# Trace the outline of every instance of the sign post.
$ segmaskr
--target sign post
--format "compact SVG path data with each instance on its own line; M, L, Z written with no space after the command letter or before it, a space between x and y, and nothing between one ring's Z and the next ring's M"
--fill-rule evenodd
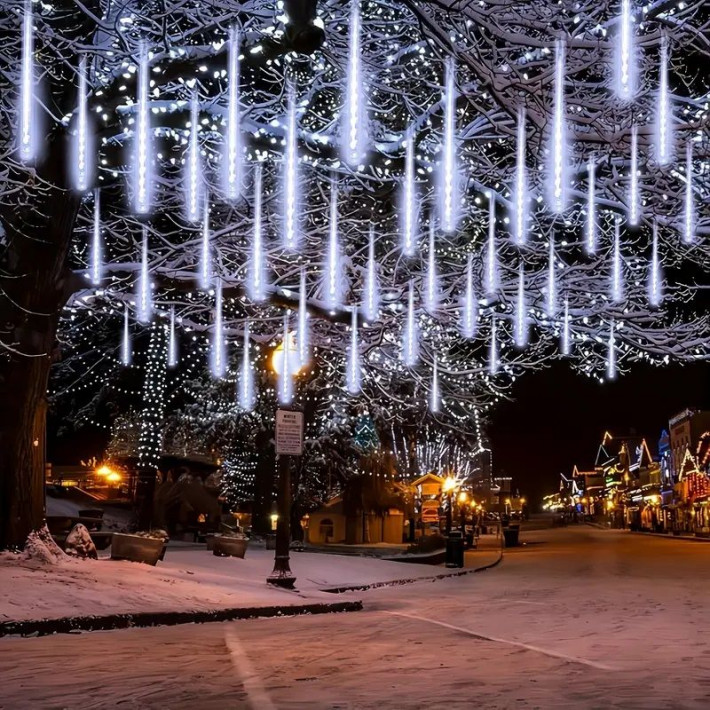
M290 568L290 535L291 491L290 470L291 456L302 456L303 444L303 412L286 409L278 409L276 413L275 444L279 470L279 483L277 503L279 514L277 522L275 559L273 571L267 578L267 583L290 589L294 587L296 579Z

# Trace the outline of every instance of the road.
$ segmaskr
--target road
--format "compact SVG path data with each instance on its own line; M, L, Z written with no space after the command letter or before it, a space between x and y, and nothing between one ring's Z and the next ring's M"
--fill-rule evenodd
M294 708L543 708L710 708L710 544L606 531L583 525L562 529L524 531L525 547L506 551L503 563L490 571L453 579L350 594L364 600L365 610L357 613L145 629L26 639L0 639L0 707L12 709L77 708L190 708L202 710Z

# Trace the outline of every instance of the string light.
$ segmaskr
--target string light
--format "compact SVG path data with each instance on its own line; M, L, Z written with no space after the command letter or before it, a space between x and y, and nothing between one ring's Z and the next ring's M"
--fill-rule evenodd
M527 310L525 299L525 292L524 269L522 261L519 267L519 274L515 316L515 344L517 348L522 349L527 345L528 337Z
M653 227L652 254L649 275L649 303L654 307L658 307L662 300L662 278L660 260L658 250L658 227L655 221Z
M137 305L136 317L139 323L146 323L150 322L152 315L152 297L149 273L148 252L148 233L147 228L143 225L142 232L142 244L141 253L140 274L138 282Z
M418 331L414 305L414 288L411 280L409 284L407 316L403 337L403 361L404 365L411 368L415 366L419 357Z
M242 150L240 128L240 99L239 95L240 83L240 64L239 60L240 46L240 38L237 26L231 26L229 34L228 72L228 104L227 133L225 145L225 193L228 201L234 202L240 197L242 184Z
M351 318L351 334L350 345L348 353L347 378L347 387L348 391L351 395L355 395L359 393L361 389L361 379L359 350L357 308L353 308Z
M247 287L250 298L255 302L260 303L266 299L266 283L262 228L262 165L258 162L254 167L254 187L253 210L254 216L252 241L250 259L248 267Z
M298 222L300 209L298 194L298 164L297 141L296 103L295 86L290 81L287 87L287 123L286 146L283 167L284 194L283 205L283 232L282 239L284 249L292 252L297 249L300 241L299 226Z
M28 163L36 159L37 143L35 113L35 84L33 23L32 0L25 0L24 8L22 38L20 109L20 128L19 153L21 161Z
M243 353L242 358L241 376L239 384L238 401L240 409L246 412L250 412L254 409L256 397L255 398L254 375L250 359L250 343L249 332L250 328L248 320L244 325Z
M468 253L465 277L466 281L462 309L461 307L460 326L461 333L466 339L471 339L475 337L477 326L477 304L473 281L473 261L472 254Z
M202 231L201 246L199 268L199 280L200 286L203 291L209 290L212 278L211 257L210 237L209 208L209 201L206 196L203 208Z
M640 210L640 200L638 178L638 126L634 123L631 129L631 159L629 196L628 201L628 221L631 226L637 226L639 222Z
M169 332L168 345L167 364L168 368L175 368L178 364L179 361L177 345L177 340L175 324L175 312L173 307L170 311Z
M568 198L567 134L566 119L566 105L564 93L566 44L562 39L556 41L556 48L552 129L550 141L550 150L551 162L548 177L549 206L554 213L560 214L566 210Z
M668 49L667 38L664 33L661 40L659 63L659 86L656 104L656 146L655 155L657 163L664 168L672 161L672 120L668 82Z
M129 316L128 307L126 306L124 310L124 319L121 352L121 364L128 367L131 363L132 358L131 341L129 322Z
M201 164L199 150L199 138L198 134L199 122L199 99L197 91L193 91L191 102L191 119L185 182L185 201L186 217L189 222L198 222L200 215L201 183Z
M587 207L586 236L586 250L587 254L592 255L596 252L597 234L596 195L596 169L594 156L589 158L587 166L588 178Z
M380 302L379 287L377 275L377 267L375 255L375 237L374 226L370 224L368 250L368 258L364 289L364 296L362 306L363 315L367 321L371 323L377 320L379 314Z
M517 151L515 181L515 192L514 235L515 243L519 246L523 246L527 240L528 202L528 186L527 181L526 156L525 109L521 106L518 111L517 128Z
M693 150L692 143L688 142L686 146L686 177L684 207L684 218L683 241L687 244L694 242L695 221L694 210L693 183Z
M305 367L308 363L310 358L309 349L308 317L307 304L306 271L302 266L300 273L299 307L298 314L298 333L299 363L301 367Z
M152 148L149 100L149 62L147 46L142 40L139 47L138 90L136 109L136 125L134 141L134 176L135 184L134 209L137 214L148 214L151 208L151 186L153 181L151 173L152 159Z
M341 151L343 161L351 167L357 167L364 159L366 152L366 134L367 116L364 84L365 80L362 69L361 22L359 0L351 0L349 36L348 65L345 90L345 107L343 113L343 125L342 132L343 138Z
M100 200L100 193L97 188L94 192L94 202L93 221L92 240L90 254L90 279L93 286L100 286L102 279L102 256L101 233Z
M402 234L402 251L405 256L410 257L416 252L416 236L418 212L415 178L414 143L414 137L412 132L405 141L405 168L403 185L400 200L400 226Z
M77 191L83 193L87 191L93 178L93 167L90 162L93 151L93 143L89 131L89 123L87 99L87 65L86 58L82 57L79 64L78 88L77 125L76 135L73 140L74 150L74 186Z
M458 168L455 155L456 149L456 115L455 67L453 59L449 56L446 60L446 69L444 99L445 108L444 119L443 155L440 165L439 219L441 228L446 234L452 234L457 228L459 219L458 208Z
M223 292L221 279L217 278L214 285L215 297L214 323L213 327L211 351L211 372L213 377L220 379L224 377L226 370L226 357L223 327Z
M498 262L495 238L495 197L493 193L489 191L489 208L488 231L488 238L486 256L486 267L485 272L484 287L486 295L490 297L495 295L499 287Z
M426 277L425 304L427 311L431 314L435 313L439 304L439 293L438 276L436 267L435 248L435 231L433 221L430 221L429 238L429 248Z

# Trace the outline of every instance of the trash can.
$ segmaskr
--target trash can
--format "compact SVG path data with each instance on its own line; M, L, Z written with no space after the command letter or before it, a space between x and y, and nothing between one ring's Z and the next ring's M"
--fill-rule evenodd
M503 533L504 537L505 547L511 547L519 545L519 526L508 526L503 529Z
M276 535L274 534L267 534L266 537L266 549L269 550L275 550L276 548Z
M445 564L447 568L462 568L464 565L464 540L461 531L451 531L447 539L446 548L446 560Z

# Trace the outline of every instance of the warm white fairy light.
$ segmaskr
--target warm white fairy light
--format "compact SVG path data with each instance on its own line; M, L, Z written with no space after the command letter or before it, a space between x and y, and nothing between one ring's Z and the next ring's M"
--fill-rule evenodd
M223 378L226 371L226 350L224 336L223 309L223 288L221 278L216 278L214 286L215 297L214 320L212 333L211 352L211 372L213 377L218 378Z
M525 289L524 266L521 261L519 269L518 287L515 308L514 342L517 348L522 349L527 345L528 339L527 305L526 306Z
M349 41L347 73L344 94L344 108L342 116L341 139L341 153L343 161L351 167L356 167L364 161L367 148L367 119L365 78L363 74L361 34L362 30L359 0L351 0L351 6L349 22Z
M455 65L453 59L449 57L446 61L446 69L444 99L444 130L442 156L439 166L439 223L443 233L452 234L457 229L459 218L459 190L458 167L456 161L456 101L455 78Z
M142 230L142 241L140 271L138 282L137 303L136 317L139 322L144 324L150 322L152 315L152 298L149 272L148 239L148 229L144 226Z
M20 122L19 151L20 159L24 162L35 161L37 148L37 130L35 118L36 103L35 98L34 40L32 4L31 0L25 0L23 20L21 65L20 92Z
M463 337L470 339L474 338L477 330L477 302L474 288L473 271L473 255L469 253L467 260L465 276L465 288L461 310L460 319L460 330Z
M595 159L593 156L588 159L587 168L588 179L587 192L586 238L585 246L587 254L591 255L596 252L597 236L596 194L596 170Z
M174 308L170 308L170 312L168 341L167 362L168 368L173 368L177 366L179 361L177 343L177 339Z
M653 227L652 250L648 286L648 293L649 303L654 307L658 307L662 300L662 275L660 259L658 248L658 227L655 221Z
M634 98L636 83L636 63L633 18L631 7L631 0L622 0L621 14L619 18L619 31L616 45L617 49L616 66L615 89L617 96L624 101L629 101Z
M124 318L122 338L121 349L121 363L125 366L131 365L132 356L131 341L128 306L125 306L124 313Z
M550 236L549 244L548 263L548 268L546 288L545 309L548 318L553 319L557 312L557 296L556 273L554 239Z
M300 272L299 301L298 318L297 329L298 359L300 367L304 367L308 364L310 357L308 322L306 270L302 267Z
M206 197L204 203L201 236L201 243L199 269L199 279L200 287L205 291L209 290L211 284L212 276L210 234L209 201Z
M526 160L526 153L525 108L519 107L517 125L516 165L514 199L514 213L513 218L515 243L519 246L525 245L527 239L528 217L528 205L529 199Z
M672 161L672 145L673 135L671 106L668 83L668 50L667 37L663 35L661 43L659 62L659 86L656 104L656 124L655 129L656 133L655 158L657 163L661 166L667 166Z
M89 189L93 176L92 154L93 148L93 143L89 125L87 75L87 63L86 58L82 57L79 64L78 85L78 100L76 122L76 134L73 138L74 168L74 186L77 191L83 193Z
M187 220L194 223L200 220L202 170L200 156L199 136L198 132L199 126L199 98L196 90L191 97L191 121L186 170L184 182L185 198L185 212Z
M287 124L285 153L283 165L283 181L284 185L282 239L283 247L288 251L296 251L300 240L299 228L298 169L297 130L296 111L296 97L294 83L289 83L287 90Z
M435 229L433 220L431 220L429 230L429 239L425 294L425 307L430 314L436 313L439 303L439 290L438 277L436 265L435 238Z
M403 335L402 354L403 363L408 367L413 367L417 363L419 356L418 330L414 302L414 289L413 284L410 280L408 295L408 303L405 326Z
M136 124L134 140L134 209L137 214L146 214L151 210L152 188L152 148L149 97L149 60L147 47L145 42L141 42L139 47L138 92L136 108Z
M327 308L332 311L339 310L343 306L344 280L344 275L342 267L342 259L339 241L338 212L338 191L337 184L335 180L331 183L330 200L329 229L328 244L323 267L323 299Z
M620 243L621 239L620 232L620 220L617 218L614 225L614 235L612 253L612 266L611 289L610 298L613 303L618 303L622 301L623 297L623 278L622 263L620 251Z
M353 307L351 318L351 330L350 345L348 350L347 363L347 389L350 394L354 395L359 393L361 388L361 368L359 350L358 325L358 318L357 309Z
M244 327L243 348L241 370L238 386L238 403L239 407L242 411L249 412L253 411L255 404L254 372L251 365L250 350L250 338L249 334L250 330L249 322L245 321Z
M377 264L375 254L375 235L374 226L370 224L368 250L368 259L367 263L362 304L362 312L365 320L371 323L377 320L379 314L380 302L380 296L377 272Z
M631 145L630 176L628 206L628 221L631 226L638 226L640 217L640 199L638 169L638 126L634 123L631 129Z
M415 177L414 138L413 132L405 141L405 169L400 200L400 222L402 251L405 256L412 256L416 249L416 238L418 213Z
M693 150L692 143L688 142L686 146L686 178L684 202L683 235L683 241L687 244L694 242L695 223L693 185Z
M495 295L499 288L498 260L495 236L495 196L491 191L488 196L489 200L488 231L488 238L485 259L484 289L487 296L491 297Z
M228 67L228 101L227 124L224 161L224 186L226 198L233 202L240 197L242 185L242 145L240 127L240 64L239 60L240 46L240 36L237 27L231 26L229 36Z
M568 145L566 120L565 83L565 61L566 43L562 40L557 40L556 47L552 128L549 147L550 161L548 172L548 196L550 209L557 214L564 212L567 206L568 196Z
M102 253L101 230L100 203L100 192L97 188L94 192L93 226L92 233L92 238L90 254L90 278L92 285L97 286L101 285L102 275Z

